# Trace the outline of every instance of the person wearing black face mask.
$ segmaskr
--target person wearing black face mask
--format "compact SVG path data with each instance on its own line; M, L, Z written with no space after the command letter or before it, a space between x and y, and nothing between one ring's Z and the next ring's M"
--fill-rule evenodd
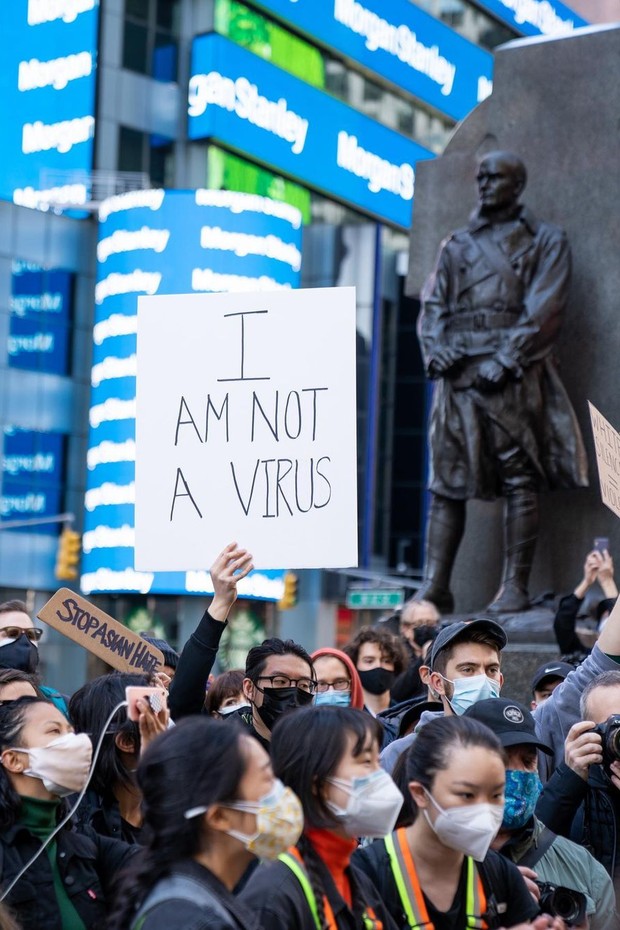
M0 605L0 668L10 669L18 669L29 674L33 674L37 672L39 661L38 642L42 634L42 630L35 627L27 612L26 605L20 601L8 601Z
M251 712L244 708L228 717L240 719L265 748L269 749L272 728L282 715L295 709L312 703L316 688L316 680L311 658L303 647L291 640L271 638L250 650L247 657L243 690L246 699L251 708Z
M41 627L35 627L28 613L26 604L18 600L12 600L0 604L0 669L12 669L20 671L37 678L39 662L39 641L43 633ZM68 717L66 699L54 688L38 685L46 698L52 701L63 714Z
M384 629L373 627L363 627L352 641L345 646L344 650L356 666L363 687L365 709L374 716L389 708L391 701L390 689L405 667L407 659L404 648L398 637Z

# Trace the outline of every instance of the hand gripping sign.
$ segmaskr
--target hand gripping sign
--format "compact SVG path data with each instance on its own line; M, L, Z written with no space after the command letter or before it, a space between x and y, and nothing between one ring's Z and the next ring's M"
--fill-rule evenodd
M41 620L121 672L138 673L152 673L163 669L164 657L161 651L79 595L67 588L60 588L40 610L37 615Z

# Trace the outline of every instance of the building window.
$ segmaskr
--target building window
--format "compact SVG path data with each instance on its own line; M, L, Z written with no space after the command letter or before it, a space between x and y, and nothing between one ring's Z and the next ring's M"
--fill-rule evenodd
M122 63L124 68L164 82L176 81L178 65L178 26L179 4L178 0L126 0L123 41Z
M174 159L174 151L173 140L162 136L145 133L129 127L120 126L117 160L117 169L122 172L136 172L148 174L152 185L158 187L173 187Z

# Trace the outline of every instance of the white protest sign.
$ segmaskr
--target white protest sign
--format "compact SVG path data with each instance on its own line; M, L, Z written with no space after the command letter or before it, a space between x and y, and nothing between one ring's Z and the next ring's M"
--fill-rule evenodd
M602 501L613 512L620 517L620 436L614 428L589 401L588 401L592 425Z
M207 568L228 541L235 541L252 552L257 569L357 566L356 337L354 288L321 288L270 292L141 297L138 301L136 450L135 569L150 571L187 571Z

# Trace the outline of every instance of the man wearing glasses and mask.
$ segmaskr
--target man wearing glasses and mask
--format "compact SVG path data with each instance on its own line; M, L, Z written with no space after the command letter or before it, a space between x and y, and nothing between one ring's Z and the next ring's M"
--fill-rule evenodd
M243 691L252 711L243 708L236 714L230 714L231 718L239 716L250 731L268 751L271 738L271 732L276 722L284 713L312 703L317 689L317 682L311 658L303 647L291 640L284 641L278 638L269 638L251 649L247 655Z

